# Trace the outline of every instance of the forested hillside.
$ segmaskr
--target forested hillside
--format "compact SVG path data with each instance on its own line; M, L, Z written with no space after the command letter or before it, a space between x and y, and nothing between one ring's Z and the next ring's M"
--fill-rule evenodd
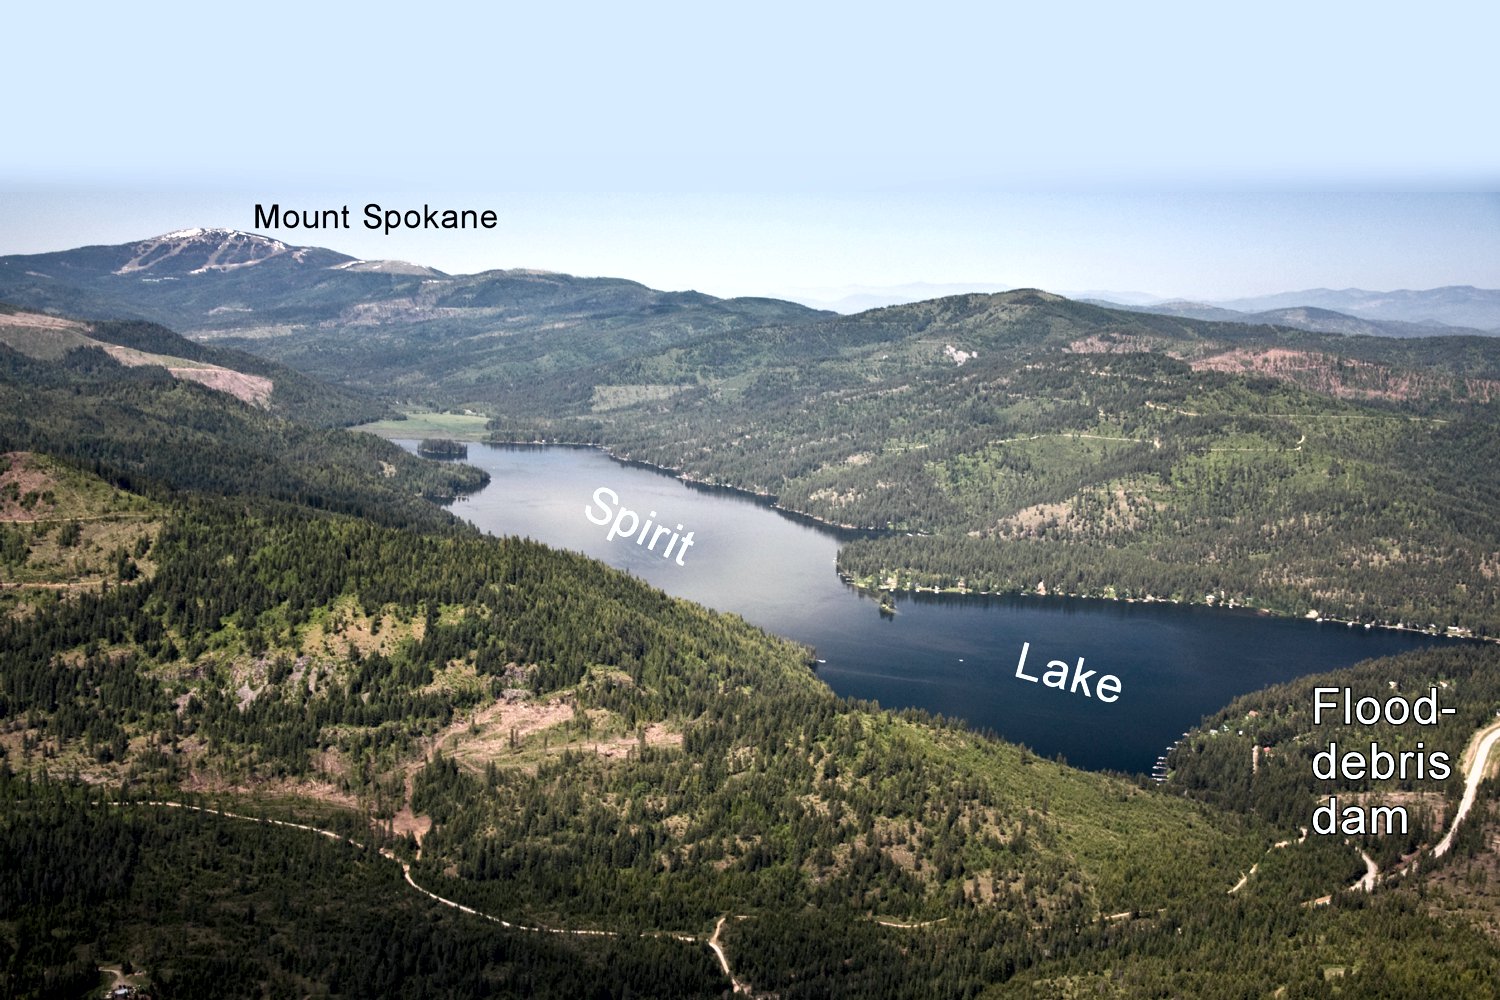
M115 808L106 797L71 784L15 778L0 761L0 994L9 997L76 997L93 995L101 982L134 985L159 1000L275 996L426 997L714 997L728 986L708 950L693 944L657 938L598 939L506 933L408 891L398 868L374 853L308 833L180 810L142 806ZM338 828L356 829L333 814L324 818Z
M837 524L888 529L887 536L851 543L840 556L840 570L869 587L1058 593L1248 604L1280 611L1493 635L1500 626L1493 581L1500 544L1499 341L1487 338L1422 341L1350 338L1104 310L1033 291L938 300L789 328L770 328L708 339L633 362L609 365L548 391L508 395L493 426L498 439L591 441L692 478L773 494L781 505Z
M223 230L191 230L140 243L0 260L0 289L49 310L85 303L186 324L196 335L292 363L305 371L400 400L487 411L497 440L592 442L683 475L776 496L781 505L830 522L889 531L847 547L839 568L865 587L1049 593L1221 603L1460 634L1495 635L1500 623L1494 596L1500 508L1500 338L1354 336L1109 309L1032 290L944 298L838 317L779 302L653 291L633 282L517 270L455 277L412 265L367 261ZM301 419L334 424L353 414L352 403L318 411L319 394L285 377L277 390ZM98 337L158 350L166 332L99 323Z
M1297 902L1347 885L1358 858L1325 842L1297 851L1282 868L1263 862L1249 892L1226 894L1287 825L1071 769L934 720L839 702L809 672L805 651L728 618L673 600L599 564L527 543L455 533L421 534L265 501L201 500L172 511L147 553L155 572L38 608L1 626L5 769L86 780L102 790L148 800L209 791L253 815L294 815L405 855L424 889L514 922L625 933L572 963L569 939L527 938L426 911L421 933L452 960L430 967L415 957L356 971L347 954L382 955L382 920L421 905L392 862L287 831L266 835L207 817L158 818L147 805L116 814L66 791L16 787L10 877L33 885L41 857L82 893L59 902L90 914L68 932L103 962L125 958L159 972L168 996L217 976L233 996L262 982L375 983L381 976L480 978L503 995L528 993L506 962L623 997L629 976L592 963L616 954L628 970L672 962L671 996L713 993L722 983L704 954L649 936L660 930L704 940L721 915L736 977L790 996L963 996L1012 979L1058 981L1123 963L1118 996L1152 981L1213 996L1197 964L1229 935L1245 943L1213 978L1231 996L1255 982L1310 983L1331 963L1365 977L1392 966L1436 995L1462 995L1463 976L1500 972L1493 949L1458 924L1434 920L1401 896L1311 913ZM21 975L79 976L77 951L39 950L30 936L66 911L22 907L7 916ZM40 828L121 844L133 862L105 883L77 866L96 855L53 854L28 847ZM163 947L176 920L240 948L231 964ZM334 916L262 865L291 850L301 880L337 892L344 912ZM1257 927L1306 939L1307 960L1283 967L1269 957ZM299 943L267 952L244 928L270 920ZM183 903L147 918L139 901L164 894ZM234 856L232 885L216 874Z
M317 426L341 426L367 422L389 414L387 405L368 395L323 383L294 369L248 353L196 343L152 323L123 321L87 323L63 317L30 313L0 301L0 343L34 359L56 361L78 347L98 347L126 366L152 365L165 368L177 378L195 381L255 404L279 416Z
M146 364L127 368L94 344L44 359L0 348L0 984L15 997L72 996L119 979L161 995L715 996L738 986L784 997L1257 995L1465 996L1500 977L1492 904L1483 891L1493 817L1481 807L1444 861L1365 893L1344 892L1362 872L1361 848L1386 861L1434 841L1453 785L1354 790L1427 796L1422 826L1406 838L1296 838L1306 800L1297 687L1227 708L1178 748L1167 785L1078 771L942 719L840 700L815 676L810 651L581 557L518 539L481 537L430 502L481 483L477 469L419 459L367 436L313 428ZM849 391L797 395L864 365L787 332L767 347L792 359L774 378L744 360L743 381L610 398L629 419L595 426L624 436L697 411L695 447L725 435L712 413L762 421L723 468L779 447L788 476L853 493L827 508L878 511L884 478L839 480L831 469L906 476L903 497L931 496L929 538L888 536L877 543L946 542L960 526L1084 490L1095 477L1203 478L1139 522L1184 544L1232 544L1252 511L1305 493L1331 503L1330 436L1347 481L1377 490L1391 440L1425 433L1405 501L1331 508L1343 519L1430 544L1416 523L1464 533L1445 556L1463 573L1468 546L1490 553L1487 479L1459 482L1451 464L1487 454L1479 402L1429 399L1420 413L1192 367L1162 354L1053 354L1036 317L1034 361L985 368L985 346L969 343L931 363L974 380L918 379L928 345L907 344L909 370ZM1495 649L1482 646L1365 665L1339 683L1453 686L1461 712L1434 745L1453 746L1495 711ZM1006 436L1020 429L1067 447L1026 453L1037 472L1005 479ZM877 419L891 394L973 422ZM830 422L826 441L789 437L794 420ZM162 334L131 327L112 333L150 351ZM1250 743L1273 749L1265 769L1245 760ZM886 352L888 329L856 350ZM1028 301L999 300L985 308L1027 311ZM1178 521L1186 497L1202 522ZM1348 739L1394 738L1363 726ZM1460 612L1492 598L1478 586Z
M283 418L200 385L175 379L159 366L125 367L96 347L79 348L54 361L29 358L0 343L0 450L29 450L64 457L126 489L157 494L174 491L277 497L319 508L367 514L389 522L435 524L452 521L421 498L451 496L482 486L485 476L471 467L422 461L394 446L364 434L315 428Z
M759 298L722 299L692 291L659 291L630 280L518 269L455 276L398 261L361 261L327 249L291 246L255 234L209 229L183 231L119 246L88 247L54 253L0 257L0 298L46 312L114 319L147 319L219 346L238 348L291 366L326 381L400 399L452 405L489 401L500 386L516 386L543 376L661 349L705 334L773 323L795 323L827 314L791 302Z
M1423 651L1367 662L1333 675L1313 675L1238 698L1191 733L1168 756L1169 786L1227 809L1253 813L1289 829L1305 825L1315 803L1333 793L1406 793L1400 797L1422 808L1431 828L1458 803L1463 784L1458 764L1473 733L1493 723L1500 708L1500 652L1476 645L1435 651ZM1442 751L1453 764L1454 776L1442 782L1416 775L1414 766L1406 776L1379 780L1366 775L1356 780L1314 781L1312 774L1313 757L1331 742L1365 752L1372 741L1387 753L1414 752L1419 742L1428 756ZM1395 692L1410 700L1439 691L1442 705L1456 710L1436 725L1394 724L1382 720L1370 725L1346 724L1340 713L1332 713L1318 725L1313 724L1314 690L1348 685L1357 698L1389 699ZM1420 834L1406 844L1371 840L1388 851L1420 842ZM1256 756L1253 769L1244 765Z
M650 885L655 919L692 927L727 905L834 899L906 915L938 902L976 902L1028 882L1016 901L1040 920L1063 904L1088 916L1143 900L1156 903L1232 872L1238 824L1222 829L1199 808L1065 768L957 729L841 704L810 672L806 650L665 596L600 565L517 540L418 534L284 508L209 503L180 511L150 548L155 574L51 606L0 628L8 664L0 714L29 720L14 740L24 761L113 783L121 777L225 788L283 779L319 781L384 817L406 805L437 822L425 845L480 885L490 882L510 908L577 916L640 920L638 892ZM1177 852L1204 852L1190 871L1161 864L1167 839Z

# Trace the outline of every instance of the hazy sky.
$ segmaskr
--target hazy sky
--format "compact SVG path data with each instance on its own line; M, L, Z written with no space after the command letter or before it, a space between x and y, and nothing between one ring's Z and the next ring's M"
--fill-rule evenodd
M1368 3L1205 10L1201 4L1052 4L1044 12L997 5L759 5L723 12L685 4L554 6L544 10L365 4L343 17L322 5L265 3L243 8L99 8L84 26L30 4L13 12L0 79L12 95L0 157L0 254L129 241L192 225L252 229L254 204L351 208L354 230L272 234L361 256L415 260L454 272L525 266L635 278L657 287L790 296L918 282L1129 291L1214 299L1309 287L1500 286L1500 130L1495 130L1489 43L1500 31L1500 12L1444 2L1398 17ZM494 209L501 225L489 233L373 235L357 225L365 203Z

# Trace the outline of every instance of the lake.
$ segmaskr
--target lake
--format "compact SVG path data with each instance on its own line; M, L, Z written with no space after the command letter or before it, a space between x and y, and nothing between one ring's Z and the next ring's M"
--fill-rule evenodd
M834 568L842 533L779 513L762 500L730 490L687 484L649 468L617 462L594 448L469 445L468 461L491 474L488 487L449 508L490 534L523 536L603 560L672 594L730 613L817 649L818 675L840 695L873 700L888 708L916 707L955 718L1081 767L1146 773L1172 740L1235 696L1299 676L1451 640L1411 633L1269 617L1252 611L1066 598L896 595L896 614L882 616L878 601L841 581ZM1049 660L1084 661L1083 670L1119 677L1121 692L1113 704L1018 679L1015 672L1024 642L1030 644L1025 673L1040 677Z

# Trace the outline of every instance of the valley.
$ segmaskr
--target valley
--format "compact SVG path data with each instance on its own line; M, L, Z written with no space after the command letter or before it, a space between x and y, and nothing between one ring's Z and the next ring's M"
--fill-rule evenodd
M849 535L773 509L763 498L681 482L655 470L611 460L595 449L471 445L467 459L490 475L490 485L449 505L450 511L494 536L520 535L608 563L674 595L729 613L816 650L817 676L838 694L895 708L918 707L1086 768L1143 774L1183 730L1240 694L1295 677L1440 643L1416 630L1352 629L1341 623L1274 617L1253 611L1156 601L1113 601L1032 595L893 593L886 602L839 579L835 562ZM609 539L585 514L602 482L645 511L658 510L699 529L699 541L681 567L635 545ZM1063 658L1071 666L1082 655L1087 669L1118 676L1128 693L1119 703L1069 701L1039 682L1049 660ZM1027 643L1031 652L1025 670L1039 680L1035 686L1015 677L1018 655Z
M1039 996L1478 995L1500 978L1490 873L1500 824L1484 772L1314 778L1315 755L1333 743L1460 758L1500 705L1500 647L1402 631L1316 625L1311 616L1490 638L1497 628L1496 340L1480 337L1382 339L1112 310L1033 290L958 296L839 317L783 302L658 292L634 282L517 270L458 277L225 231L187 230L139 243L0 260L0 505L0 993L77 996L130 975L161 998L222 995L965 997ZM1095 746L1112 742L1103 717L1186 681L1160 659L1129 667L1126 646L1212 615L1196 661L1289 639L1284 675L1220 670L1243 685L1172 723L1160 781L1078 767L971 726L979 661L993 657L1014 701L1031 688ZM626 562L617 569L503 523L494 537L453 513L529 506L503 450L471 443L468 462L436 462L349 427L377 420L394 436L586 443L695 481L713 509L664 504L653 490L695 491L642 468L565 473L559 451L526 450L558 482L585 482L568 522ZM936 688L938 657L970 675L952 711L837 691L866 659L880 672L904 657L918 665L904 681ZM1386 700L1434 691L1455 711L1432 729L1315 717L1315 689ZM1406 832L1302 837L1315 805L1331 796L1403 808ZM797 633L830 617L791 578L804 573L859 620L857 634L892 660ZM778 551L765 505L713 492L729 485L810 517L875 531L831 535L802 523ZM634 542L626 511L683 524L670 560ZM697 604L666 592L630 559L702 582ZM1029 605L1055 622L999 637L994 622ZM584 508L611 488L614 538ZM1321 635L1345 650L1327 670L1310 662ZM1049 660L1067 667L1062 691L1043 688ZM922 661L891 640L909 635L935 659ZM779 599L792 625L757 619ZM1057 594L1114 597L1107 606L1071 603ZM980 621L978 649L953 624Z

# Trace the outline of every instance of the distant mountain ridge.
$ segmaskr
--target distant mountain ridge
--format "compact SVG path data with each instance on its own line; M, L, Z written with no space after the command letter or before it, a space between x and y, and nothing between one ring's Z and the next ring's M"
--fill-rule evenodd
M292 246L265 236L221 228L192 228L120 245L92 245L70 250L0 258L4 270L24 262L32 277L60 280L98 278L104 273L119 277L139 276L158 280L234 270L273 262L279 267L295 264L310 268L326 268L355 261L353 257L322 248Z
M845 315L854 314L872 309L964 294L987 294L1001 292L1016 287L1015 283L978 282L970 283L954 283L913 282L896 285L882 286L846 286L841 288L807 289L793 299L811 307L830 310Z
M136 243L131 248L137 253L114 272L119 275L148 271L154 274L198 274L216 270L225 271L252 266L283 255L290 255L292 260L298 262L320 264L332 252L302 247L294 248L278 240L232 230L211 228L181 230Z
M1301 307L1319 308L1373 320L1466 327L1491 332L1500 331L1500 290L1479 288L1465 285L1419 290L1372 291L1354 288L1337 290L1322 288L1216 302L1211 304L1243 312L1256 312Z
M0 299L31 309L59 314L149 320L202 340L240 347L328 379L383 392L424 391L441 382L463 397L481 397L485 386L664 348L705 334L770 323L793 324L828 315L795 303L763 298L722 299L694 291L659 291L627 279L583 277L528 269L498 270L458 276L399 261L365 261L323 248L295 247L262 236L223 229L187 229L130 244L0 258Z
M150 320L202 341L245 350L335 383L377 393L388 400L491 409L499 403L542 393L605 410L634 395L671 393L687 367L704 377L718 358L756 363L756 354L854 349L853 340L870 346L915 324L962 350L1033 342L1054 347L1106 333L1143 349L1208 341L1281 338L1290 330L1412 339L1487 331L1342 313L1304 302L1246 315L1220 304L1172 302L1062 312L1045 318L1023 306L1040 292L956 295L872 309L845 317L792 302L763 298L722 299L694 291L660 291L631 280L522 269L454 275L403 261L367 261L320 247L296 247L259 235L224 229L187 229L123 245L0 258L0 299L52 314ZM1321 292L1358 299L1367 312L1391 311L1393 302L1408 300L1443 315L1442 303L1475 311L1500 293L1468 288L1395 293ZM1367 360L1404 366L1417 359L1392 345L1313 341L1287 346L1354 354ZM1133 318L1151 314L1173 317L1177 324L1139 329ZM1491 376L1487 361L1473 367L1445 366L1451 374ZM683 365L663 355L673 350L706 363ZM1196 325L1206 319L1235 329L1209 330ZM707 356L706 344L731 333L734 344L718 341ZM1452 348L1476 362L1472 345ZM948 286L909 285L912 294ZM1424 347L1422 364L1440 362ZM607 369L624 362L635 374ZM884 368L878 352L867 360Z
M1243 312L1210 303L1176 300L1144 305L1132 305L1100 299L1088 299L1094 304L1111 308L1220 322L1230 322L1289 327L1313 332L1402 338L1444 336L1492 336L1500 334L1500 330L1459 327L1441 323L1372 319L1347 314L1329 309L1307 306L1284 307L1256 312Z
M1500 291L1467 286L1448 286L1423 290L1372 291L1355 288L1336 290L1322 288L1227 300L1193 300L1122 291L1054 291L1066 297L1108 307L1218 321L1262 323L1322 332L1404 337L1448 335L1500 335ZM840 289L808 289L795 300L848 315L871 309L969 293L987 294L1012 289L1017 284L918 282L885 286L850 286Z

